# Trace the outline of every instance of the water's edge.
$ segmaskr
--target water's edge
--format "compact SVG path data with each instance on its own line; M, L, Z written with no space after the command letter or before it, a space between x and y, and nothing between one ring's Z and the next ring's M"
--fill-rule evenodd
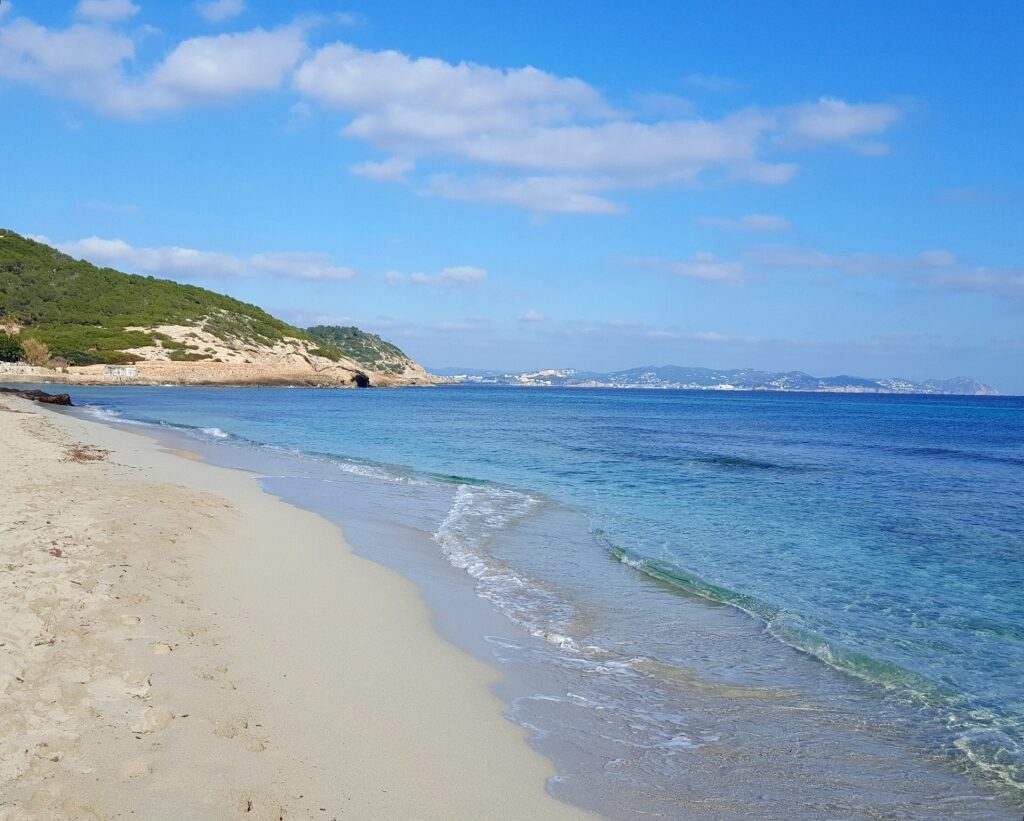
M586 602L566 608L560 594L490 550L547 504L545 497L463 477L420 474L406 468L319 454L299 454L233 437L220 429L143 423L137 428L165 444L190 445L218 464L249 469L295 458L325 461L336 471L341 464L346 501L366 492L374 497L363 511L342 510L335 493L324 491L324 476L304 477L258 470L264 489L292 504L310 509L340 524L359 553L400 571L418 585L435 614L436 626L447 639L494 664L504 677L499 690L510 706L510 716L531 731L534 745L557 762L561 775L548 786L555 795L590 809L603 809L612 817L633 817L645 804L634 796L616 808L608 806L609 794L595 789L598 774L610 764L580 753L578 741L565 741L577 728L561 714L626 708L614 699L634 687L661 688L662 709L670 705L678 687L686 691L692 706L704 706L712 715L730 700L755 698L741 686L729 687L721 680L683 681L689 674L664 670L661 661L581 642L574 634L586 617ZM676 596L695 595L704 601L687 614L725 604L750 621L743 630L745 641L762 632L787 646L782 657L793 648L836 669L882 687L902 686L920 695L924 708L941 710L942 686L897 667L890 668L787 623L759 602L671 566L633 554L608 540L602 547L623 572L639 571L630 585L676 588ZM715 727L698 727L693 715L664 709L657 716L631 714L625 723L641 726L645 744L653 737L657 754L668 760L722 740ZM996 804L957 785L955 773L965 771L961 762L930 762L919 766L951 767L949 776L935 775L944 793L937 805L956 806L962 817L992 817ZM383 497L375 483L406 494L392 504L407 504L413 496L427 520L441 511L434 530L420 521L375 522L374 506ZM882 747L865 740L865 755L890 756L899 735L886 715ZM565 688L578 678L615 680L615 686L602 686L585 696ZM657 767L646 772L627 772L622 782L644 780L646 789L670 788L669 779L656 784ZM710 767L693 775L709 795L724 770ZM421 486L435 484L450 493L450 507L443 511ZM927 786L911 797L901 817L929 817L912 813L927 799ZM373 542L401 543L414 530L419 543L388 554ZM707 798L692 804L684 796L672 805L699 818ZM839 688L841 696L856 700L867 698L859 682ZM111 424L134 425L134 421L97 410L90 415ZM467 619L445 615L453 596L463 598L458 610L472 615ZM715 616L714 630L738 628L737 618ZM860 715L844 718L838 734L850 732L865 719ZM734 817L728 801L710 810L708 817ZM526 603L503 596L510 589L532 591ZM495 611L470 605L473 589ZM497 610L523 634L492 618ZM425 537L433 539L434 555L425 558ZM766 767L765 774L777 778L784 768ZM769 702L786 699L777 694L755 696ZM466 578L449 572L452 567L465 572ZM1007 818L1016 816L1007 804ZM603 532L590 533L601 541Z

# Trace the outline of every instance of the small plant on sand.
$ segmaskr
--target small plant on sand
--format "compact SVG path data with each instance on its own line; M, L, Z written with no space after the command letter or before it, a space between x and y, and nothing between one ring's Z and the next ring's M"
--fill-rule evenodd
M50 354L49 347L44 343L37 339L31 337L26 339L21 343L24 353L24 359L28 364L36 366L47 366L50 360Z

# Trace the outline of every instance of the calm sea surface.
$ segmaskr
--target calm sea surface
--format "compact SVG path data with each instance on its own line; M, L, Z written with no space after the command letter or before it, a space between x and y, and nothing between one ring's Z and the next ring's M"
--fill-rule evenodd
M758 817L1009 818L1024 799L1024 399L654 391L475 388L375 390L140 388L73 388L74 399L102 417L180 427L208 447L216 460L260 470L269 489L345 521L345 515L381 516L429 535L431 550L465 572L465 583L515 626L509 635L489 637L493 659L519 671L520 692L510 693L511 713L560 767L552 792L617 817L740 817L758 801Z

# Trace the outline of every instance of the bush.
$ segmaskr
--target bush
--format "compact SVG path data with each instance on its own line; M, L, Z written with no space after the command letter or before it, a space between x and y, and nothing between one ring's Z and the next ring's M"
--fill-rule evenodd
M8 336L4 334L0 334L0 362L16 362L21 361L24 357L23 347L18 339L12 336Z
M50 354L49 347L44 343L37 339L31 337L24 340L21 344L24 354L24 360L29 364L35 366L47 366L50 360Z

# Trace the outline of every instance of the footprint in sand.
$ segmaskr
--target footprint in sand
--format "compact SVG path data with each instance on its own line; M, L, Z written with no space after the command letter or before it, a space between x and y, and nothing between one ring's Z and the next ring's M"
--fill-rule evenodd
M230 739L238 739L243 742L246 749L251 752L264 752L267 748L267 741L247 732L249 728L249 721L245 718L238 719L219 722L215 727L214 734L220 737Z
M152 773L152 768L149 763L142 759L133 759L124 763L119 770L119 775L122 781L134 780L146 777Z
M130 696L136 698L148 698L151 685L149 674L139 671L132 671L120 676L109 676L91 681L86 685L86 689L93 698L102 701L109 701L116 700Z
M170 653L174 650L172 646L163 642L155 642L150 645L150 650L155 655L165 655Z
M226 720L217 723L214 730L214 734L220 737L231 739L235 738L247 730L249 725L247 720L243 717L232 720Z
M245 747L248 752L264 752L267 748L267 742L264 740L257 737L251 737L245 740Z
M133 733L148 733L157 732L165 729L175 716L171 711L164 707L150 707L144 714L141 720L132 725L130 728Z

